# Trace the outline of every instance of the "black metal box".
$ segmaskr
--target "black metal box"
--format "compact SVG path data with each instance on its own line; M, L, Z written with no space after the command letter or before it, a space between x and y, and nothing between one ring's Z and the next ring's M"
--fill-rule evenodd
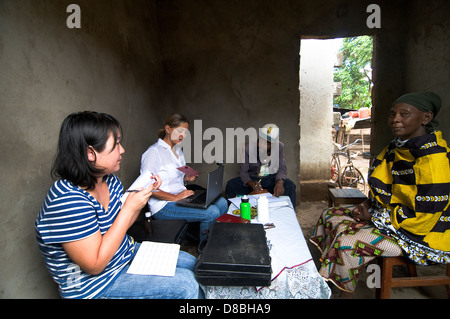
M262 224L219 223L214 223L210 230L206 244L200 253L195 269L196 277L199 283L209 286L266 286L270 285L271 279L271 261L264 228Z

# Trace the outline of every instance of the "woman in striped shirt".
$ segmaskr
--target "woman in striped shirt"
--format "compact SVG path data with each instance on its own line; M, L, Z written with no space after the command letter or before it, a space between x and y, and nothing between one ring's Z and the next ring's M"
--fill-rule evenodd
M57 153L51 174L59 178L50 189L36 220L36 232L38 244L49 272L58 285L61 296L65 298L197 298L200 291L193 272L196 258L186 253L180 251L176 275L171 277L131 275L126 272L138 248L131 237L125 233L134 222L152 194L151 190L160 186L161 182L158 176L154 178L158 181L139 192L130 193L124 204L120 202L124 187L114 173L118 171L125 151L121 145L122 131L120 123L110 115L93 112L82 112L69 115L63 122L60 133Z

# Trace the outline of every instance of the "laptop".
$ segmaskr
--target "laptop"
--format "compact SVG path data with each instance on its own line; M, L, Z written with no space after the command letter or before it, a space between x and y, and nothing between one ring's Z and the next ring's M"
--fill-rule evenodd
M177 201L177 205L188 207L206 209L221 195L222 191L222 187L224 170L224 166L222 165L216 169L208 174L207 185L206 190L196 190L193 195L183 199Z

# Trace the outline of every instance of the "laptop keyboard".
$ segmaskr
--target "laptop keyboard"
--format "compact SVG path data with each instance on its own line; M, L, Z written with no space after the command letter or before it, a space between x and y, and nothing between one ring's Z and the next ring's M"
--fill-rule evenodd
M202 190L198 192L193 193L195 194L188 197L189 202L195 204L202 204L206 202L206 191Z

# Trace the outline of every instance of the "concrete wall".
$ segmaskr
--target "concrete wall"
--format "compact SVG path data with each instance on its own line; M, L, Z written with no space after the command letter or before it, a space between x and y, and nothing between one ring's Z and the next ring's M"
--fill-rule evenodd
M393 138L387 127L386 120L392 101L407 91L423 89L431 84L446 85L448 80L428 82L420 75L431 63L442 78L448 78L448 61L443 54L442 47L448 48L447 30L448 2L441 0L434 1L430 7L420 1L377 1L380 7L381 29L368 29L367 22L369 1L338 0L324 1L228 1L213 0L177 1L159 2L160 29L162 42L162 57L165 69L166 89L171 99L170 106L187 114L190 118L203 119L203 127L257 127L271 121L281 126L281 139L286 145L289 177L296 182L302 200L322 199L326 191L326 180L316 183L321 176L301 178L301 166L309 167L317 164L317 160L309 154L299 156L298 140L312 138L308 134L300 137L299 118L300 95L298 89L300 38L330 38L363 35L375 36L373 75L374 82L373 95L371 152L375 155ZM225 180L236 175L239 164L227 163L225 174ZM426 12L437 19L426 19L420 12L426 7ZM419 54L408 51L408 47L418 47ZM414 84L408 77L411 71L415 70ZM449 92L440 90L444 103ZM440 116L443 123L448 116L443 111Z
M201 0L197 1L161 1L159 6L160 28L162 43L162 57L165 69L166 87L174 109L184 112L191 118L203 119L203 127L217 127L223 130L227 127L259 127L271 121L281 127L281 140L285 143L289 177L297 184L297 194L303 200L322 199L326 193L326 179L316 189L316 181L324 175L300 179L301 166L309 167L316 165L317 159L311 154L304 155L303 162L299 160L299 139L310 139L308 130L305 136L300 136L299 120L300 114L299 73L300 38L328 38L370 34L377 35L380 39L377 65L384 71L384 63L399 65L404 53L397 50L402 41L401 25L404 14L403 1L385 2L381 7L383 22L381 30L369 29L366 24L368 3L364 1L280 1L254 0L240 1ZM392 101L390 94L397 97L401 88L402 69L388 68L388 74L381 72L378 99ZM236 176L239 164L227 163L225 171L225 180ZM386 78L395 83L392 87L384 88Z
M402 94L411 92L431 90L439 94L442 100L442 107L438 117L440 124L439 128L448 142L450 135L450 113L449 109L450 99L449 83L450 73L450 61L449 57L450 43L450 30L449 26L450 2L442 0L434 0L429 2L413 1L404 4L396 3L397 10L382 10L382 28L377 32L375 42L375 58L373 100L375 111L372 109L372 129L371 154L375 155L394 137L387 128L387 118L392 102Z
M125 185L129 185L139 172L140 156L153 141L161 120L155 121L154 112L158 107L160 80L162 71L159 59L159 47L155 5L153 1L76 1L81 7L82 29L68 29L66 25L66 7L74 1L9 1L0 1L0 120L1 170L0 275L0 298L39 298L58 297L57 290L46 269L35 241L34 221L51 183L49 172L56 149L57 138L62 121L69 113L85 110L93 110L113 114L124 126L124 161L119 176Z
M202 119L203 128L216 127L225 132L226 128L258 128L267 123L274 123L281 127L280 140L287 143L286 152L289 174L294 181L298 181L299 97L298 93L299 47L299 37L293 32L289 34L289 15L287 24L279 25L286 13L287 7L276 2L258 1L161 1L159 6L160 28L162 43L162 56L165 69L166 87L174 109L184 113L191 119ZM239 164L227 163L225 170L225 180L237 176ZM204 165L198 165L200 170L204 172L210 169Z
M407 45L405 51L405 81L404 92L421 91L433 91L440 95L442 99L442 106L437 118L440 123L438 129L442 130L445 138L450 144L450 94L449 90L450 74L450 1L432 1L424 3L419 0L411 6L408 23Z
M333 103L334 81L333 77L334 67L337 60L337 54L342 42L334 39L325 40L309 39L301 40L300 57L300 157L299 161L301 162L299 174L301 181L308 181L315 183L330 179L329 174L330 160L333 149L331 132Z
M372 152L378 152L392 137L386 128L386 115L393 100L406 91L436 88L443 98L444 106L450 102L448 49L449 29L449 4L447 0L433 0L429 2L399 0L377 1L381 8L381 29L368 29L366 8L371 1L349 0L306 1L292 0L277 1L261 0L165 0L161 1L123 0L106 1L72 0L19 1L3 0L0 5L0 117L2 156L1 172L0 277L0 298L44 298L57 296L55 287L48 275L34 239L33 222L51 183L49 171L61 122L68 113L88 109L112 113L124 125L126 157L119 175L126 187L137 176L141 153L155 140L155 134L167 114L174 111L183 112L192 120L201 118L203 128L258 127L272 121L282 127L281 138L285 143L289 177L299 185L300 166L306 163L299 162L299 54L301 37L342 37L366 34L375 35L374 98ZM68 29L66 8L72 2L81 6L82 29ZM225 179L236 176L238 163L227 165ZM442 110L441 123L448 123L449 111ZM450 128L443 125L444 134L449 136ZM205 172L210 168L205 165L196 164ZM322 199L326 192L315 192Z

